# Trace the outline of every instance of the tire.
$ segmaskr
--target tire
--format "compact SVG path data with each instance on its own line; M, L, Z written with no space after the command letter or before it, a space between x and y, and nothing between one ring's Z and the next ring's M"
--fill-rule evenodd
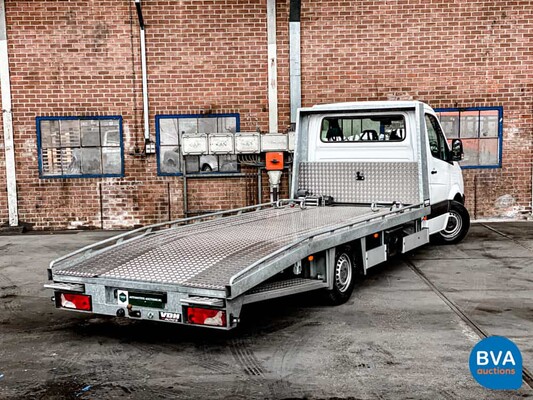
M358 275L358 273L353 255L353 253L349 247L344 247L337 249L336 254L334 268L334 279L333 288L326 291L326 299L330 305L339 305L344 303L349 300L353 291Z
M467 234L470 226L470 217L468 211L461 203L454 201L451 202L450 216L446 228L442 231L436 234L435 237L440 244L456 244L462 241Z

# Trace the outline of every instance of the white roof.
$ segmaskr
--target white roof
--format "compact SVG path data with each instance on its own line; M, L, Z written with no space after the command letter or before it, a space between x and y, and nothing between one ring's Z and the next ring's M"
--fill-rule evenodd
M397 109L407 109L416 108L419 104L423 104L425 109L431 110L431 108L426 104L419 101L367 101L365 102L350 102L336 103L322 104L307 108L302 108L299 110L306 112L329 111L351 111L366 110Z

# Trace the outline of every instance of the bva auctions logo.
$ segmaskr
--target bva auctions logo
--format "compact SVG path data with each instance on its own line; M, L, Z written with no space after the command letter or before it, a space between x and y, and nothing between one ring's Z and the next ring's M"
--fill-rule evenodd
M470 354L469 363L471 374L478 383L488 389L503 390L520 389L522 382L522 356L517 346L510 340L504 337L497 336L493 336L484 339L477 343Z

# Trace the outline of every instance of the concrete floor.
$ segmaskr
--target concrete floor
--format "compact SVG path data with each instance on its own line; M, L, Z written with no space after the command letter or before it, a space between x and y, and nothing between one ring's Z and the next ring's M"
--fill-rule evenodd
M333 398L338 399L514 399L533 398L533 391L524 383L520 391L498 392L483 389L471 377L468 366L469 353L479 338L408 265L412 262L435 285L488 333L510 337L521 349L525 366L533 371L533 223L492 223L474 225L465 241L457 246L427 246L405 257L374 268L356 290L348 303L337 307L325 306L316 292L245 307L240 329L228 333L146 322L97 317L55 310L49 299L52 294L41 287L46 281L46 267L51 259L110 235L106 232L0 236L0 375L0 399L102 399L113 398L156 399L160 398L233 399Z

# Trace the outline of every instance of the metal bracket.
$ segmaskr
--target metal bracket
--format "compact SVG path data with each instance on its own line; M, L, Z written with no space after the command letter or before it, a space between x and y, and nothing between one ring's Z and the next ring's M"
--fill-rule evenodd
M85 291L85 284L67 283L56 282L58 283L45 284L44 287L48 289L49 289L72 292L84 293Z

